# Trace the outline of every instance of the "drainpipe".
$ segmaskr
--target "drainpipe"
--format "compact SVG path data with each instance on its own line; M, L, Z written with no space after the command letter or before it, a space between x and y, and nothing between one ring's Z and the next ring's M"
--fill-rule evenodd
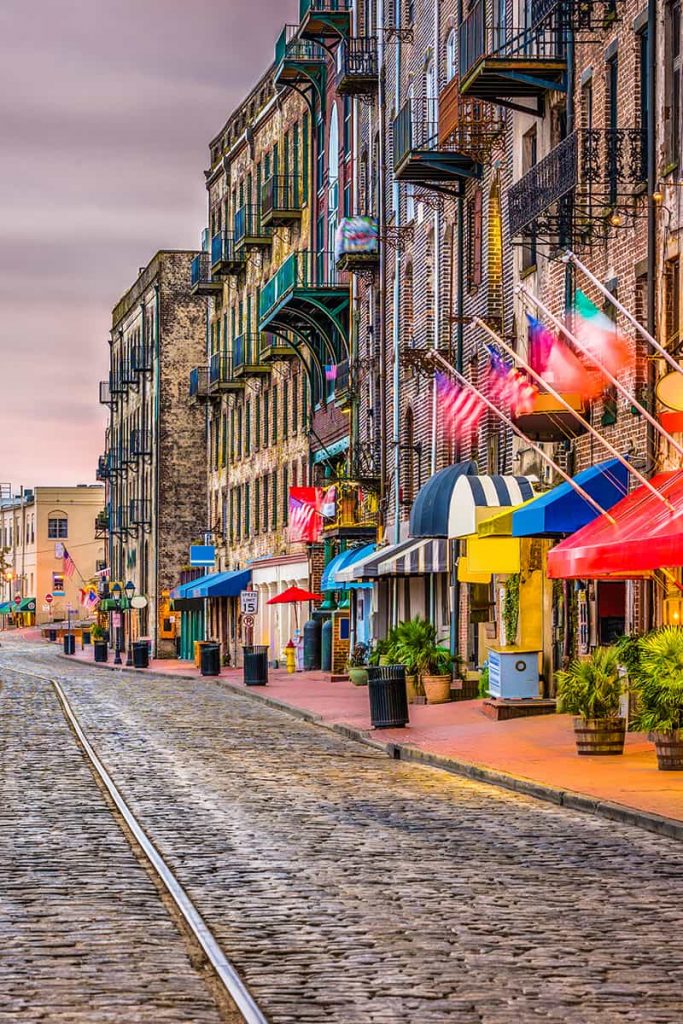
M400 386L400 309L401 297L400 280L402 269L402 255L400 247L396 248L394 266L392 326L393 378L393 425L392 436L394 460L394 542L398 543L400 539L400 406L401 401ZM395 49L395 66L394 108L397 113L400 107L401 38L399 33ZM393 204L396 215L396 226L400 231L401 223L400 196L398 183L393 179L392 184ZM380 129L380 165L384 168L383 138L385 133ZM396 5L397 13L397 27L400 31L402 25L402 16L401 5ZM380 117L384 109L383 102L380 106ZM397 602L394 600L394 611L397 612Z
M158 441L159 437L160 385L160 288L158 282L154 286L155 317L154 364L154 408L152 450L154 454L153 481L155 507L154 514L154 550L153 554L154 562L153 580L154 594L152 632L154 657L158 655L158 567L159 531L160 483Z
M437 204L434 217L434 331L433 345L436 350L439 346L441 316L441 241L442 221L440 204ZM433 53L436 96L434 100L438 107L440 40L440 0L434 0L434 30ZM437 453L437 395L436 376L432 383L432 408L430 472L432 476L436 473L438 464ZM433 622L435 618L435 576L431 573L428 578L428 618Z
M647 108L648 112L647 139L647 172L648 194L647 229L647 330L655 338L657 324L656 307L657 283L655 277L657 262L656 246L657 242L657 207L653 197L657 187L656 114L655 108L657 96L656 84L657 64L657 5L649 2L647 28L648 72ZM652 429L648 424L647 435L647 452L648 468L652 469L655 463L654 436ZM655 380L655 369L653 364L649 362L648 377L648 391L653 392Z

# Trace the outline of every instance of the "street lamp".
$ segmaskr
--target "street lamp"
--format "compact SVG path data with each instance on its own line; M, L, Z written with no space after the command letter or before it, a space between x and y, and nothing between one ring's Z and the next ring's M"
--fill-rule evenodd
M119 583L117 582L111 586L111 593L116 605L115 645L115 654L114 665L122 665L121 652L121 629L120 625L121 605L121 599L122 589Z
M127 612L127 631L126 635L127 643L127 652L126 667L133 667L132 645L131 626L131 601L135 593L135 585L132 581L128 581L125 585L126 596L128 601Z

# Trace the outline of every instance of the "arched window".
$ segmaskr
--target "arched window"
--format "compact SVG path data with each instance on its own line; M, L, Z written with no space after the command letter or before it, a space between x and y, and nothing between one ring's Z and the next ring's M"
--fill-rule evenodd
M408 346L412 346L414 342L414 280L413 267L412 263L408 263L405 270L404 279L403 318L404 344Z
M449 82L457 75L457 34L454 27L449 33L446 43L446 78Z
M61 510L54 510L49 513L48 520L48 539L66 539L68 536L68 517L66 513Z
M414 467L415 447L414 414L410 406L406 412L404 420L404 429L402 461L403 467L403 482L401 500L404 505L410 505L415 498L415 476Z
M425 72L425 86L426 108L425 114L427 122L428 137L435 138L438 134L438 91L437 84L436 65L434 60L430 59Z

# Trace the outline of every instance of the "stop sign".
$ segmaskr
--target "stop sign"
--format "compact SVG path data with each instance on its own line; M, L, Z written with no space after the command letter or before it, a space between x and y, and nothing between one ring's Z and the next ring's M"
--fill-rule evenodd
M52 593L48 593L45 597L45 599L46 603L50 604L53 602L54 598Z
M21 596L22 595L19 594L15 595L14 600L15 604L18 605L21 603Z

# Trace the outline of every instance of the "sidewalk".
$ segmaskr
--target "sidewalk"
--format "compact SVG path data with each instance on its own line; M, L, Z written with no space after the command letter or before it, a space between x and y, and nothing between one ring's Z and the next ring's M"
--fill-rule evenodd
M496 722L483 715L480 700L429 706L410 705L410 725L403 729L372 731L370 723L367 687L356 687L347 682L332 682L321 672L289 674L282 670L271 670L267 688L244 687L240 669L222 669L220 682L252 697L283 706L310 719L374 742L398 746L394 756L431 764L556 802L624 821L632 820L652 830L683 838L683 773L658 772L653 746L641 734L628 734L623 757L577 757L570 716L556 715ZM164 676L202 678L189 662L157 660L145 671ZM92 662L92 652L87 649L69 660Z

